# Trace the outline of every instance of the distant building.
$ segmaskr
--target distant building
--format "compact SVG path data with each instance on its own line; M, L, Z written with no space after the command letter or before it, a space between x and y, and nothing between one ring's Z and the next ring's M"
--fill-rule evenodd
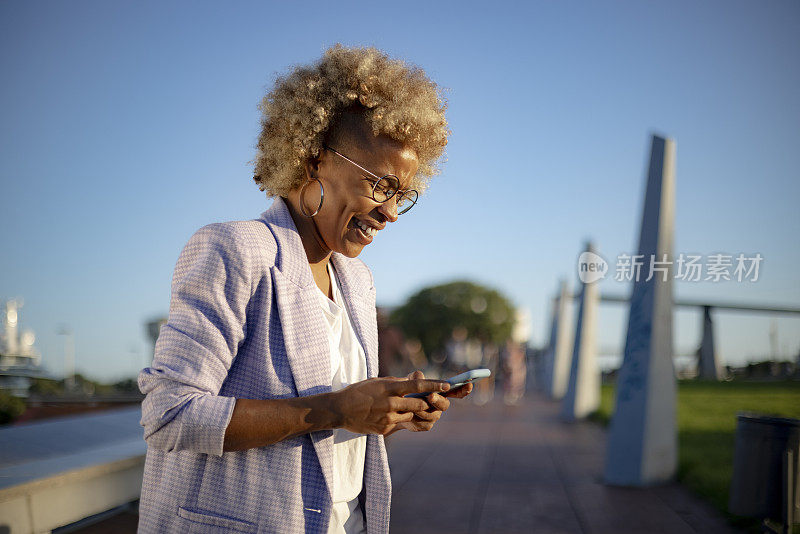
M4 306L0 307L3 328L0 332L0 390L7 391L13 395L23 397L27 397L32 378L45 376L41 367L41 355L34 346L35 338L34 332L30 330L21 331L19 327L19 310L23 304L13 299L6 301Z

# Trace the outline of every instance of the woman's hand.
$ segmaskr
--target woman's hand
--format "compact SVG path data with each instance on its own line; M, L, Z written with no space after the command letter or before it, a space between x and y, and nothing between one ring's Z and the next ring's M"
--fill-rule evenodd
M331 394L333 398L333 408L339 419L338 426L355 433L387 435L395 430L399 424L413 422L417 413L427 413L429 400L418 398L404 398L405 395L413 393L434 392L426 398L438 397L437 405L441 405L444 400L449 406L449 401L437 393L446 391L451 387L446 381L434 380L426 380L420 371L419 377L395 378L373 378L356 383ZM441 414L441 410L435 416L437 420Z
M448 397L459 398L465 397L473 390L473 383L469 383L451 392L439 393L431 393L426 398L428 405L427 409L420 411L414 411L414 416L410 421L401 423L397 427L397 429L402 428L415 432L431 430L436 422L440 419L441 415L449 408L450 404ZM407 379L424 379L424 373L418 370L408 374Z

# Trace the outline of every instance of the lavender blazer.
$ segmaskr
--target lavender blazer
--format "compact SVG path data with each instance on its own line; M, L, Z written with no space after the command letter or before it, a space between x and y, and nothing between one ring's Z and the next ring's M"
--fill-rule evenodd
M260 219L207 225L195 233L182 251L174 271L169 318L159 333L152 365L139 372L138 383L144 395L141 423L148 446L140 503L139 532L205 533L222 531L264 533L326 532L331 512L333 431L314 432L260 448L223 453L223 438L237 398L282 399L331 391L329 346L314 280L297 230L283 199L278 197ZM331 257L357 335L366 352L368 377L376 377L378 368L375 293L371 272L363 262L333 251ZM366 451L364 508L368 533L388 533L391 483L383 436L369 434Z

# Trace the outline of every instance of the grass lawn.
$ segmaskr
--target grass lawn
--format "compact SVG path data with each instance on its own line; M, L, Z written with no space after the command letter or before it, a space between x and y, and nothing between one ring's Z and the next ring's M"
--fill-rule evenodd
M679 441L679 463L678 478L683 484L727 514L728 496L732 474L736 421L736 413L745 411L800 419L800 381L762 382L723 382L679 381L677 402ZM614 385L604 385L602 389L601 406L596 418L605 423L609 421L613 411L614 397ZM732 520L742 526L749 526L752 521Z

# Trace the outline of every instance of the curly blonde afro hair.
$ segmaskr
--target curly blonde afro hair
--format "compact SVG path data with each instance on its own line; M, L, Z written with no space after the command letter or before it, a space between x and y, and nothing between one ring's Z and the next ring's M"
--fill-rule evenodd
M420 68L395 59L372 47L347 47L337 44L326 51L321 59L311 66L299 66L287 75L278 78L272 91L264 97L258 108L263 112L255 162L254 180L267 195L287 197L289 192L304 182L304 163L310 159L318 157L330 128L345 110L361 109L366 122L375 135L387 135L415 151L420 164L412 186L422 193L431 177L439 173L438 164L443 154L449 132L445 115L446 103L438 87Z

